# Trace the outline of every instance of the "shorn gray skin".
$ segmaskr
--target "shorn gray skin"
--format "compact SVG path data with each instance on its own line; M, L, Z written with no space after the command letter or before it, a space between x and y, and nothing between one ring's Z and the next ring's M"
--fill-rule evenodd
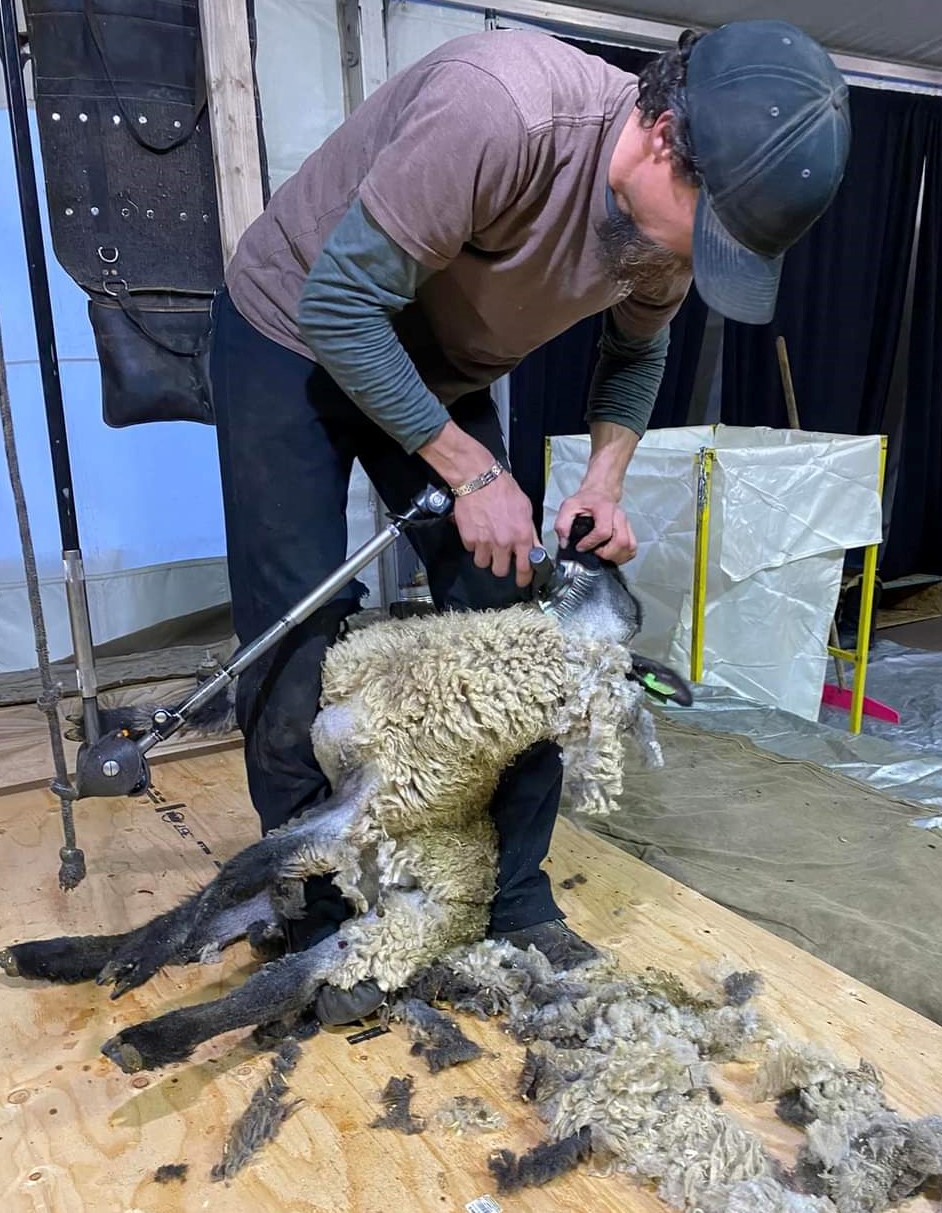
M336 934L303 951L291 953L261 967L236 990L216 1000L182 1008L123 1030L101 1048L125 1072L155 1068L187 1058L199 1043L230 1030L257 1025L290 1024L304 1017L324 984L348 986L370 977L390 991L405 987L413 976L450 947L483 936L489 898L464 892L451 902L434 891L440 886L424 880L420 864L391 860L384 871L381 856L389 823L373 819L379 785L377 771L349 759L360 748L362 719L341 704L322 709L311 736L334 793L326 803L235 855L203 890L146 924L121 935L68 937L20 943L0 950L0 967L10 976L65 982L95 981L112 987L112 999L141 985L168 964L187 964L211 958L234 940L245 937L262 948L272 940L281 917L297 911L304 877L331 872L355 914ZM626 674L632 669L628 646L641 624L640 605L615 567L590 558L586 568L570 549L559 563L573 585L582 576L581 589L563 598L564 610L545 603L543 609L558 619L552 631L591 637L590 652L615 645ZM418 831L431 846L455 839L460 824L438 823L437 832ZM399 835L397 856L417 847L416 840ZM613 724L628 733L643 711L636 707L634 717ZM543 627L530 607L508 608L524 614L534 627ZM469 919L464 934L455 931L455 914ZM493 833L488 819L474 828Z

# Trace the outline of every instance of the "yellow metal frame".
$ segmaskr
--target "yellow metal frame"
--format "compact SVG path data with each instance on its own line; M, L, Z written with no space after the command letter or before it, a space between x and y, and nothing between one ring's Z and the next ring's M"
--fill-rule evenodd
M707 595L707 584L713 474L715 451L709 448L701 448L697 457L697 501L693 585L690 678L695 682L702 681L704 669L705 618Z
M704 670L705 622L712 490L715 450L701 448L697 456L697 505L693 580L690 678L695 682L701 682ZM873 613L877 560L880 543L865 548L861 587L861 600L856 650L852 652L828 645L828 652L832 657L854 664L854 676L849 724L849 731L856 734L861 730L870 645L870 631ZM887 453L887 437L881 435L877 490L882 501Z
M828 645L828 653L837 660L848 661L854 665L854 674L849 729L854 735L861 731L870 646L870 635L873 613L877 560L880 543L869 545L865 550L861 586L861 598L857 634L857 646L854 652ZM887 453L887 436L881 436L878 476L878 493L882 501Z
M702 682L704 669L705 626L713 479L716 451L703 446L696 456L697 491L695 545L693 576L690 677L693 682ZM865 550L861 584L861 600L856 650L852 652L828 645L829 656L854 664L854 675L849 725L849 731L856 734L861 730L870 647L869 639L872 619L879 543L868 546ZM887 455L887 437L881 435L877 490L882 501ZM552 452L551 441L548 437L545 441L545 482L549 482Z

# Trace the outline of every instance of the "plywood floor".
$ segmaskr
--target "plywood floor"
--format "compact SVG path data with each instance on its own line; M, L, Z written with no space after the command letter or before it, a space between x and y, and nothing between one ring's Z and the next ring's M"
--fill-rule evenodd
M124 1076L97 1053L100 1043L123 1025L187 1002L214 996L243 977L252 961L240 945L217 968L171 971L115 1004L93 985L59 989L0 978L0 1187L5 1213L191 1213L210 1208L216 1213L388 1213L443 1213L494 1191L485 1162L494 1145L522 1150L539 1140L539 1126L512 1094L522 1052L493 1025L465 1024L489 1054L474 1065L432 1077L414 1057L400 1028L360 1046L347 1043L350 1028L324 1033L307 1043L291 1087L306 1101L273 1145L228 1187L208 1182L228 1125L240 1113L269 1064L233 1034L201 1047L192 1062L152 1075ZM766 975L762 1007L787 1031L831 1045L851 1063L863 1055L883 1069L891 1099L910 1115L942 1110L942 1030L568 823L560 823L551 855L554 881L581 872L587 882L559 895L574 927L615 951L627 967L654 964L696 982L704 964L723 956ZM52 798L41 789L0 796L0 938L4 943L38 935L123 929L151 916L212 875L215 866L255 836L237 748L174 759L156 769L156 790L138 801L86 801L77 806L78 828L89 859L89 878L74 894L56 889L58 822ZM387 1078L409 1073L417 1079L416 1111L430 1116L451 1094L478 1094L506 1115L508 1128L493 1137L453 1137L434 1130L410 1137L368 1128ZM552 1209L660 1213L662 1204L624 1179L575 1174L544 1189L501 1199L505 1209L529 1213ZM748 1104L749 1067L728 1067L718 1082L730 1102L784 1156L793 1151L799 1135ZM157 1165L188 1162L187 1183L161 1187L151 1179ZM925 1212L933 1205L921 1199L908 1207Z

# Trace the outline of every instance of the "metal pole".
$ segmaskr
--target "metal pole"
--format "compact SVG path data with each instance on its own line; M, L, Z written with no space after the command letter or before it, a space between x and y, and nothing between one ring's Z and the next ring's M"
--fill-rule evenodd
M78 685L89 740L98 739L97 684L92 657L92 641L70 461L36 179L19 45L15 0L0 0L0 27L5 84L21 216L53 474ZM89 736L89 726L96 736Z
M56 490L56 499L63 550L78 550L79 540L54 330L26 99L19 53L15 6L15 0L0 0L0 24L2 28L4 73L22 224L27 260L39 359Z
M207 680L175 711L165 710L155 715L156 727L135 743L142 756L159 743L168 739L184 724L191 713L216 696L225 684L232 681L245 669L327 602L361 570L376 559L397 540L402 531L402 524L393 521L359 548L347 561L258 637L246 644L228 664Z

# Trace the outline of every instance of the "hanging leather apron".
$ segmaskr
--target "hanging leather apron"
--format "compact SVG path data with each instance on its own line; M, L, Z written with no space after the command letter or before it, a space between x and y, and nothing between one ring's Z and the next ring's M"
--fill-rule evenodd
M197 0L25 0L52 239L57 260L89 296L89 313L101 367L104 420L117 427L158 420L213 421L208 374L208 345L212 297L223 283L223 266Z

